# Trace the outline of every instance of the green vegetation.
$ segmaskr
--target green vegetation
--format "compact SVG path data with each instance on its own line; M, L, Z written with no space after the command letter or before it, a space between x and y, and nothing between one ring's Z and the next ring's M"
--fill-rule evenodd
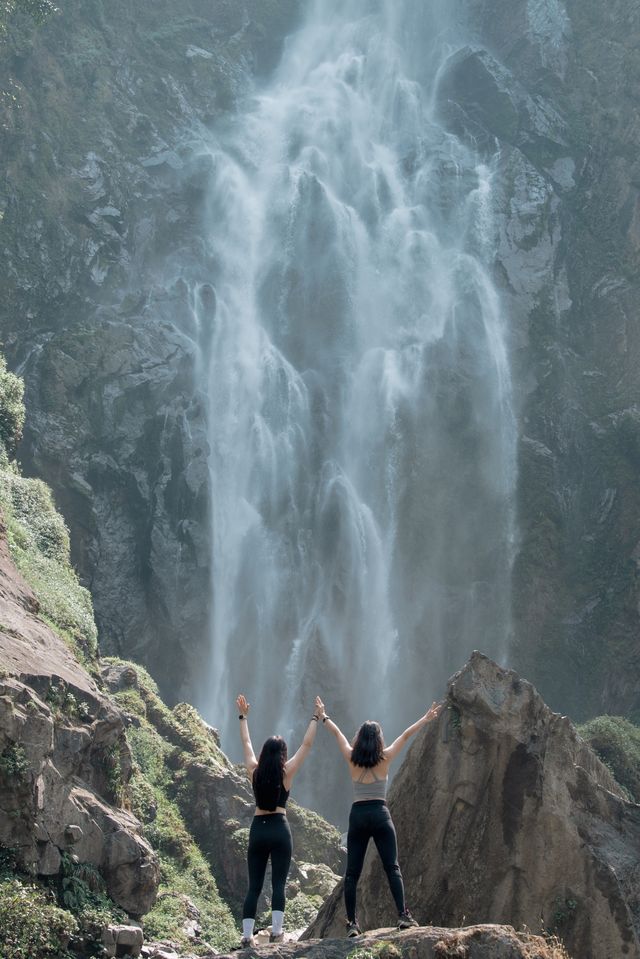
M610 769L617 781L633 801L640 802L640 728L626 718L604 715L595 718L577 728L580 734Z
M349 959L400 959L402 952L394 943L386 940L381 940L366 947L358 948L349 954Z
M0 846L0 955L5 959L77 959L76 950L81 943L81 956L102 956L99 934L104 924L126 922L126 914L106 896L104 881L96 868L89 864L76 862L70 855L63 855L61 869L58 876L37 884L21 870L16 850Z
M14 13L19 12L23 12L27 14L37 23L42 23L49 16L59 10L51 0L0 0L0 37L5 33L7 22Z
M14 455L23 430L25 415L25 410L23 401L24 389L23 380L7 370L5 358L0 353L0 447L0 463L3 457L6 463L8 456ZM0 13L2 9L1 3L7 0L0 0Z
M290 801L288 814L292 829L296 836L296 858L299 862L303 862L329 865L332 870L340 872L342 868L337 851L341 844L339 831L316 813L299 805L294 801Z
M55 717L65 716L85 722L91 720L91 711L89 705L70 692L67 683L59 677L53 677L46 693L45 700Z
M6 746L0 754L0 776L8 780L23 782L26 780L26 775L30 768L30 765L23 747L13 743Z
M94 664L97 653L97 633L90 594L79 583L70 562L70 546L68 529L61 515L57 512L50 489L42 481L21 476L16 465L9 460L21 435L24 420L23 381L7 371L4 357L0 356L0 507L6 522L8 544L15 563L33 590L40 604L42 617L57 631L78 659L90 668Z
M63 854L60 875L54 880L60 906L72 914L77 921L80 934L90 939L92 935L98 935L100 930L105 924L127 922L127 916L107 895L103 877L93 865L86 863L78 863L69 854Z
M75 656L86 665L93 664L97 651L97 633L90 594L79 583L70 562L68 533L62 519L55 509L50 490L41 482L19 476L12 467L0 471L0 507L4 514L7 527L7 539L14 562L33 590L40 604L42 615L70 647Z
M207 861L189 831L176 801L176 795L181 781L180 768L187 760L203 762L219 761L223 758L215 740L194 709L182 703L171 710L159 698L156 684L142 667L127 663L135 672L139 687L124 689L113 695L121 709L138 717L139 725L132 725L127 733L135 764L133 776L127 788L127 798L133 812L143 824L145 837L160 857L161 879L157 904L145 918L145 934L148 938L171 940L197 954L199 947L190 940L182 928L190 917L191 902L198 911L203 940L220 949L227 949L237 938L233 916L221 897ZM105 662L122 663L118 660L109 659Z
M552 917L551 927L547 930L549 934L563 932L565 928L575 917L578 906L577 900L561 896L557 896L554 901L553 906L554 911Z
M287 897L285 919L285 927L288 931L306 929L315 918L324 901L323 897L316 895L308 895L299 891L296 895ZM271 909L267 908L256 920L257 929L269 927L271 922ZM363 957L363 959L374 959L374 957ZM394 959L390 955L387 959Z
M98 760L105 773L105 795L112 803L129 805L142 822L146 837L160 857L161 882L157 904L145 919L146 936L174 941L196 953L201 948L189 939L183 927L197 909L203 940L224 949L237 938L233 916L221 899L208 863L185 824L176 798L191 762L227 765L214 735L191 706L183 703L170 710L160 699L156 684L143 668L130 663L134 685L115 694L116 703L135 720L128 731L128 741L134 757L134 772L129 784L123 774L122 741L104 749ZM12 459L24 425L23 382L8 371L0 355L0 512L4 517L11 556L38 598L40 617L59 633L79 660L95 673L97 666L97 636L90 594L80 586L71 565L68 527L56 509L49 488L40 481L23 477ZM99 951L98 932L103 923L124 920L125 916L107 897L103 879L96 869L64 855L59 875L44 885L36 885L18 869L12 851L0 849L0 953L4 959L65 959L80 939L69 941L71 936L81 936L84 956L93 944ZM53 679L44 697L55 718L89 723L92 709L71 691L64 679ZM9 743L0 754L0 777L25 782L30 765L23 747Z
M78 924L71 914L55 905L50 894L35 885L27 885L16 879L6 878L0 882L0 942L3 959L64 959L68 954L66 950L70 938L78 929Z

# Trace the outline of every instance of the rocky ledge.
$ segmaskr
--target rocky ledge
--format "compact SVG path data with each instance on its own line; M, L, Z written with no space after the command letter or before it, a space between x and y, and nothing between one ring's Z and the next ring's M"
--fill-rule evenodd
M458 929L451 929L428 926L399 932L393 928L379 929L353 939L339 938L306 940L244 950L220 959L249 956L277 957L277 959L345 959L350 953L359 959L452 959L539 959L570 959L558 940L515 931L511 926L484 924Z

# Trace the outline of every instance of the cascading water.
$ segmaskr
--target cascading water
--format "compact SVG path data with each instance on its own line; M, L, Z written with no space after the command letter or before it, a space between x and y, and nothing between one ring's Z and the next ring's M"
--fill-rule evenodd
M244 690L253 704L257 737L277 730L295 741L305 727L316 691L348 734L366 717L380 718L390 736L421 713L473 647L504 658L508 642L515 469L515 431L503 316L490 274L493 256L492 169L438 123L433 103L439 67L459 43L447 0L317 0L287 45L277 74L242 114L217 133L211 148L214 171L209 204L211 272L207 309L199 308L210 405L213 575L212 676L204 709L221 729L226 750L237 754L234 696ZM344 779L335 753L323 773L309 772L302 799L326 812L336 811L335 796Z

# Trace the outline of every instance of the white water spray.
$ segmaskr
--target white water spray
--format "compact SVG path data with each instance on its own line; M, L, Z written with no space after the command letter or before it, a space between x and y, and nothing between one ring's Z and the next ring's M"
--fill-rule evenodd
M215 136L209 209L211 277L215 307L203 321L211 430L213 598L212 675L205 711L221 729L226 750L236 752L235 693L247 692L260 730L298 737L306 725L314 693L319 692L347 734L370 715L387 724L389 737L420 714L474 647L503 658L508 644L515 471L515 434L504 320L490 274L493 255L492 169L438 123L433 104L437 71L457 40L445 0L317 0L288 44L276 76L245 110ZM340 774L337 760L305 795L306 801L329 810Z

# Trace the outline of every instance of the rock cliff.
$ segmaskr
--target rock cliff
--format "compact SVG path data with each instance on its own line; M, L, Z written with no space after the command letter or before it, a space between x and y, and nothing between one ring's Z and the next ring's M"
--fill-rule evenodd
M20 863L30 873L41 876L58 876L64 852L97 868L105 879L110 898L132 915L142 915L154 904L159 878L158 860L143 837L140 823L117 803L131 775L131 755L126 740L123 716L71 654L61 639L38 615L38 601L15 568L8 553L4 527L0 525L0 845L14 849Z
M253 75L270 69L301 5L295 0L187 0L185 4L64 0L60 14L39 31L17 18L0 53L3 86L16 97L3 97L0 142L7 177L1 200L0 238L6 267L0 276L0 332L12 365L26 375L30 415L20 456L29 470L48 478L70 522L75 562L93 593L104 649L143 660L173 699L192 695L207 656L210 494L206 417L195 375L196 353L203 351L215 320L216 294L201 278L209 275L202 218L210 162L198 133L242 98ZM579 719L602 711L632 712L640 707L637 671L639 522L638 313L638 11L632 0L458 0L457 7L467 40L443 69L436 100L441 115L455 132L473 140L494 168L498 199L495 270L510 319L512 365L519 417L518 546L513 578L514 662L538 684L549 703Z
M535 683L552 706L577 718L600 712L638 711L638 556L640 503L636 481L640 428L637 410L639 337L638 257L640 250L638 223L638 48L640 14L631 0L514 0L463 0L460 6L474 23L473 43L452 55L440 89L440 108L454 129L473 139L488 156L499 146L497 170L502 196L498 217L495 270L510 317L513 377L519 397L518 546L513 577L514 645L510 661Z
M550 711L531 684L477 653L449 683L446 710L418 736L391 787L389 801L397 832L409 906L420 922L452 926L467 922L511 922L518 928L546 928L561 935L570 954L581 959L619 959L640 956L638 860L640 856L640 807L626 800L609 771L579 737L568 719ZM365 930L393 920L393 909L385 878L373 850L369 850L359 888L358 915ZM309 937L339 935L344 922L341 886L336 889L307 933Z
M210 286L197 291L194 285L202 273L204 192L210 160L192 138L245 94L253 73L268 69L277 56L287 27L293 25L299 0L188 0L184 3L114 0L66 0L41 29L15 15L0 50L0 144L4 183L0 192L0 240L5 266L0 276L0 336L11 365L25 376L29 421L20 455L27 471L47 479L71 527L74 564L91 590L104 653L125 653L149 664L174 702L191 690L207 652L209 573L209 488L205 407L196 387L194 369L199 342L194 317L194 296L200 297L208 324L214 321L215 297Z

